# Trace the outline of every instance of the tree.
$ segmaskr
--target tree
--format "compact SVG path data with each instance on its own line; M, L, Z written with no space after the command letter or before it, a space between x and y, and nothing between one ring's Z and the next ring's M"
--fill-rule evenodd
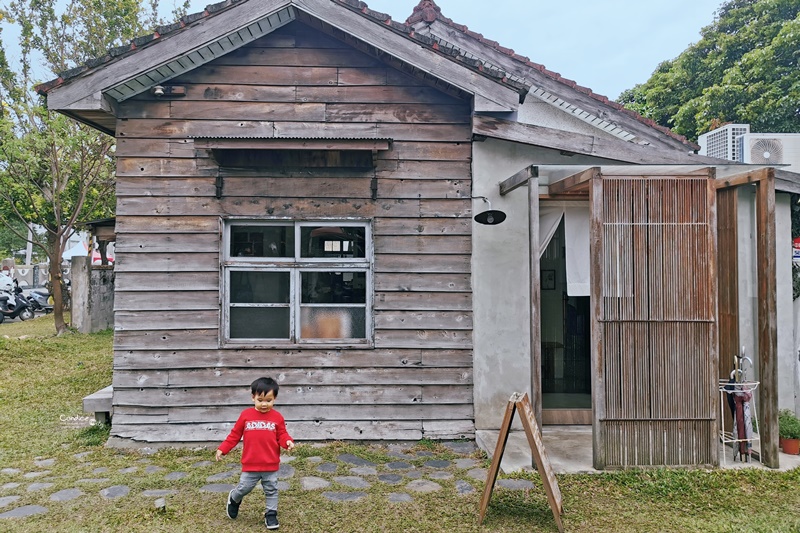
M800 3L795 0L728 0L717 10L714 22L701 30L701 39L674 59L660 63L649 80L622 93L618 102L693 140L703 133L726 123L749 123L754 132L799 132L800 126Z
M112 154L114 139L48 110L44 101L32 90L37 81L38 61L51 72L61 72L103 55L110 49L146 32L145 25L155 26L158 21L158 0L150 0L145 7L136 0L72 0L66 3L56 0L18 0L10 3L0 15L20 31L19 65L14 69L0 40L0 98L2 105L0 116L0 214L5 227L19 238L27 239L27 233L20 232L15 220L26 226L32 223L44 229L44 238L32 240L48 257L52 292L54 300L56 332L61 335L68 329L63 312L63 282L61 268L63 252L70 236L76 231L76 222L112 215L114 206L114 168ZM185 13L187 1L180 10Z
M27 235L28 229L24 223L16 218L7 219L7 223L13 227L13 231L8 228L6 224L0 225L0 258L12 257L18 254L18 252L25 249L27 245L27 240L17 235Z

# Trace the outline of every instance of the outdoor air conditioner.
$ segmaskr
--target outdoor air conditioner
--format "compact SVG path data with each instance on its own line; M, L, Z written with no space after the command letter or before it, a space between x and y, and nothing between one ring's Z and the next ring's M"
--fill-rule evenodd
M741 162L751 164L774 165L779 166L783 169L800 172L800 134L750 133L739 137L739 153Z
M741 161L738 140L740 136L749 133L750 129L749 124L728 124L699 136L698 142L700 146L700 155L706 155L712 157L734 161Z

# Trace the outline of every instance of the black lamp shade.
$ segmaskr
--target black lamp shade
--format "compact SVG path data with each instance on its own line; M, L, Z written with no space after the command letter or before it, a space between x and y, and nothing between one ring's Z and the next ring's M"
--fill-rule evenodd
M504 212L497 210L488 210L475 215L474 220L480 224L489 225L496 225L502 223L506 219L506 215Z

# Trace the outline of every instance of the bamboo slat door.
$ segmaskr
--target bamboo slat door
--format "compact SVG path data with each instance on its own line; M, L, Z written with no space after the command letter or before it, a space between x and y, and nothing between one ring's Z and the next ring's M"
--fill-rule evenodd
M603 176L592 184L593 203L592 248L595 304L594 344L595 466L601 468L659 465L709 465L717 463L716 438L716 304L715 195L708 176Z

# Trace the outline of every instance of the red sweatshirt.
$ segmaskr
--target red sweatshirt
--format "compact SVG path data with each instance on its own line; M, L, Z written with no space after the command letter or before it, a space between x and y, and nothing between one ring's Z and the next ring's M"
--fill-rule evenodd
M223 454L229 453L239 442L244 437L242 460L242 471L278 471L280 462L280 447L287 448L287 442L293 440L286 430L284 418L279 412L273 409L265 413L261 413L252 407L242 412L229 435L219 447Z

